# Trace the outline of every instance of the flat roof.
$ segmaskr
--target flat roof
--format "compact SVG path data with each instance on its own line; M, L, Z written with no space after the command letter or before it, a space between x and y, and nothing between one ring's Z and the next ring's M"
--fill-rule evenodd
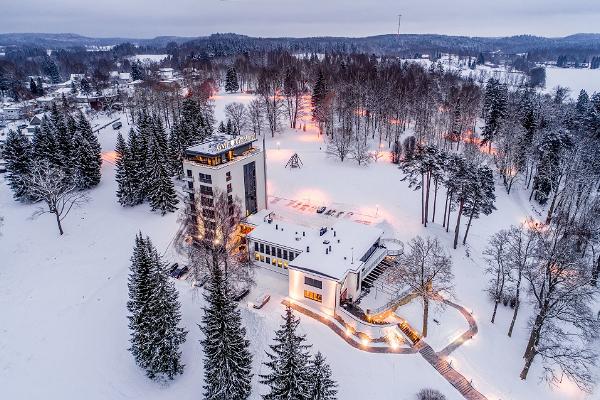
M380 229L351 221L340 220L331 226L322 228L308 227L282 221L272 220L271 224L267 222L259 223L255 229L248 234L249 238L299 250L300 254L289 264L289 268L311 272L339 281L350 271L358 271L364 263L361 259L382 236L384 232ZM320 236L321 229L328 229Z
M186 150L186 154L193 156L194 155L207 155L211 156L221 154L231 149L239 147L257 141L256 134L252 133L251 134L237 135L218 134L210 136L203 142Z

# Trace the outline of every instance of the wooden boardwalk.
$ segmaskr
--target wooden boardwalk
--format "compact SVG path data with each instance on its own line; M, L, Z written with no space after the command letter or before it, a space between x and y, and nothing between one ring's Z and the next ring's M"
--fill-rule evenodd
M469 329L447 346L439 352L435 352L432 347L423 340L420 340L410 348L401 347L396 349L385 346L375 346L365 345L359 342L359 332L354 332L350 335L341 327L332 321L306 308L294 303L291 303L285 300L282 303L301 313L319 321L331 329L348 344L357 349L373 353L410 354L418 353L444 377L451 385L455 387L464 398L468 400L487 400L489 399L473 387L471 382L453 368L446 358L451 353L472 337L478 332L477 324L471 313L461 306L446 299L440 299L445 303L450 306L457 309L465 318L469 324Z

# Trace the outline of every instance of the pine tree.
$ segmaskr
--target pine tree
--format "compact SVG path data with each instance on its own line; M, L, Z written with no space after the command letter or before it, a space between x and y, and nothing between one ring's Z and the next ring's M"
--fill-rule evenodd
M497 136L504 118L506 116L508 93L507 85L502 84L496 79L490 78L486 86L484 98L484 104L483 111L485 123L482 133L482 145L487 143L491 150L491 145Z
M168 212L173 212L177 209L178 199L168 169L167 161L161 149L161 146L156 139L152 144L149 162L147 166L147 170L149 175L149 189L148 198L153 211L159 210L163 216Z
M37 86L33 78L30 78L30 82L29 87L31 94L35 96L36 95L38 94Z
M147 180L146 173L146 148L140 137L139 133L132 129L131 129L129 134L128 147L129 152L131 169L129 177L132 193L132 205L135 205L143 203L146 197Z
M332 378L332 374L330 366L326 362L326 360L320 352L317 352L313 359L311 361L309 368L311 386L310 395L310 399L315 400L335 400L337 392L337 384Z
M60 155L60 166L68 176L72 176L76 162L74 154L73 142L73 138L67 124L66 124L62 114L55 103L53 103L50 118L54 126L54 130L56 137L57 149Z
M309 359L308 349L310 345L305 344L305 336L296 333L300 320L294 315L289 304L283 317L284 321L279 330L275 331L275 344L270 345L271 352L267 352L268 361L263 364L270 370L268 374L261 375L261 383L269 386L269 393L262 397L266 400L286 400L290 399L301 400L311 400L311 378L308 365Z
M322 71L320 71L314 86L313 91L311 98L311 104L313 108L313 119L319 121L318 116L322 114L320 113L322 106L325 99L326 93L326 85L324 77Z
M493 173L489 167L485 166L479 166L476 171L476 178L470 187L470 191L469 195L465 201L463 209L463 214L469 217L463 241L465 245L472 221L475 218L479 218L480 214L489 215L496 209L494 205L495 199L495 187Z
M124 206L131 206L136 205L135 189L132 185L131 177L132 175L132 161L130 152L124 139L119 131L117 138L116 148L115 179L118 185L117 191L116 193L119 203Z
M60 154L58 150L58 145L56 141L55 128L49 119L44 116L41 123L40 127L35 130L32 141L33 147L33 159L40 161L46 160L53 165L60 165L61 161L60 158Z
M203 308L204 312L200 328L205 337L201 342L205 356L204 369L205 384L204 389L204 400L243 400L249 397L251 390L251 370L252 358L249 349L249 341L245 339L246 331L241 322L241 317L235 301L231 298L231 289L216 261L212 269L208 289L204 295L207 305Z
M138 60L137 62L133 62L131 65L131 77L133 81L142 80L143 78L143 69L141 64Z
M32 160L32 145L22 132L10 130L7 136L5 147L3 155L6 162L7 177L8 183L13 192L13 197L17 200L22 201L31 200L28 191L28 186L26 182L27 176L29 174Z
M227 132L225 124L221 121L218 128L219 133L225 133Z
M95 186L100 182L101 176L100 168L102 163L101 154L101 147L96 136L92 131L91 126L83 114L81 112L77 125L77 132L73 138L73 144L75 149L76 161L75 178L78 188L83 189L87 189Z
M136 237L130 272L128 281L129 299L127 303L129 326L131 333L129 350L133 355L137 365L146 370L148 377L152 379L159 378L166 378L173 379L175 375L182 373L184 366L180 361L179 346L184 342L187 332L178 326L181 320L180 307L177 297L177 292L172 282L168 281L164 264L148 237L143 238L140 232Z
M239 89L238 79L237 74L235 68L231 67L232 68L229 68L226 74L225 90L230 93L237 92Z
M42 80L38 75L37 79L37 83L36 85L37 89L37 93L39 96L43 96L45 93Z

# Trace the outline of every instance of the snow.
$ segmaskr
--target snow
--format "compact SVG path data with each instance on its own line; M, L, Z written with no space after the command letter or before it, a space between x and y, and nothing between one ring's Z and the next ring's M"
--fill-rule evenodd
M0 320L0 385L3 397L13 399L59 398L64 399L197 399L202 391L203 375L199 324L204 300L187 283L178 281L184 326L190 331L182 351L186 369L183 375L166 385L150 382L135 365L129 352L126 312L128 267L135 234L140 231L149 236L168 261L186 262L170 246L179 226L177 213L161 217L144 205L124 209L116 202L113 159L117 132L109 126L98 131L103 150L102 183L90 192L90 202L74 210L64 221L65 235L60 238L51 215L30 219L37 206L15 203L5 182L0 182L0 215L4 217L4 225L0 227ZM400 181L399 170L384 157L366 167L358 167L351 159L342 163L326 157L324 143L309 123L305 132L288 129L274 138L267 137L268 187L272 209L278 214L316 226L334 224L337 218L299 210L278 199L291 199L355 212L352 218L362 219L392 237L406 241L418 234L437 236L452 254L456 288L454 301L473 311L480 333L452 354L453 367L473 381L473 385L494 400L546 399L598 399L597 394L586 397L569 383L553 391L538 379L541 373L539 361L533 364L528 381L521 381L518 376L523 363L522 355L528 335L527 318L531 313L530 305L523 304L512 339L505 336L512 310L501 307L495 324L489 323L492 305L483 289L487 280L484 274L485 264L480 254L490 234L502 228L521 221L532 212L525 193L514 190L509 197L501 187L497 187L497 212L473 222L467 247L451 250L452 232L447 233L437 222L424 229L420 224L419 194ZM327 357L339 386L339 399L412 400L419 389L429 387L442 391L449 400L463 399L420 355L372 354L353 348L320 322L301 315L300 332ZM252 399L259 399L265 388L258 384L258 374L265 372L261 362L283 312L281 301L287 293L287 277L260 268L255 275L256 284L247 299L253 299L262 292L271 293L271 299L261 310L252 310L242 303L242 316L251 341L254 358ZM440 317L440 326L430 321L432 343L437 351L461 326L450 307ZM224 105L231 101L248 102L253 98L246 94L219 95L214 98L217 120L224 119ZM130 130L126 116L114 114L95 119L91 125L102 126L120 116L123 123L121 133ZM298 153L304 165L301 169L287 170L284 165L293 153ZM419 320L415 304L403 310L405 317Z
M581 89L586 90L590 96L595 92L600 92L600 69L566 68L550 67L549 65L546 69L546 91L550 92L558 86L567 87L570 89L570 96L575 99L576 99Z
M135 61L139 61L144 64L157 63L161 62L162 61L167 58L168 58L168 54L139 54L129 57L130 60Z

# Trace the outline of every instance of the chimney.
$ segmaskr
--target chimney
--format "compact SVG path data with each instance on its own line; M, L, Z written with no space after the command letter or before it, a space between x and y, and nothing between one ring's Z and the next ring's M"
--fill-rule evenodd
M278 230L278 224L275 225L276 230Z
M307 246L306 251L307 253L310 252L309 246Z
M326 248L326 254L330 253L329 252L328 248Z
M336 232L337 231L333 230L334 237L336 237ZM338 241L339 243L339 240Z
M303 231L302 234L303 238L305 235L305 231Z
M331 245L329 245L329 250L331 253Z

